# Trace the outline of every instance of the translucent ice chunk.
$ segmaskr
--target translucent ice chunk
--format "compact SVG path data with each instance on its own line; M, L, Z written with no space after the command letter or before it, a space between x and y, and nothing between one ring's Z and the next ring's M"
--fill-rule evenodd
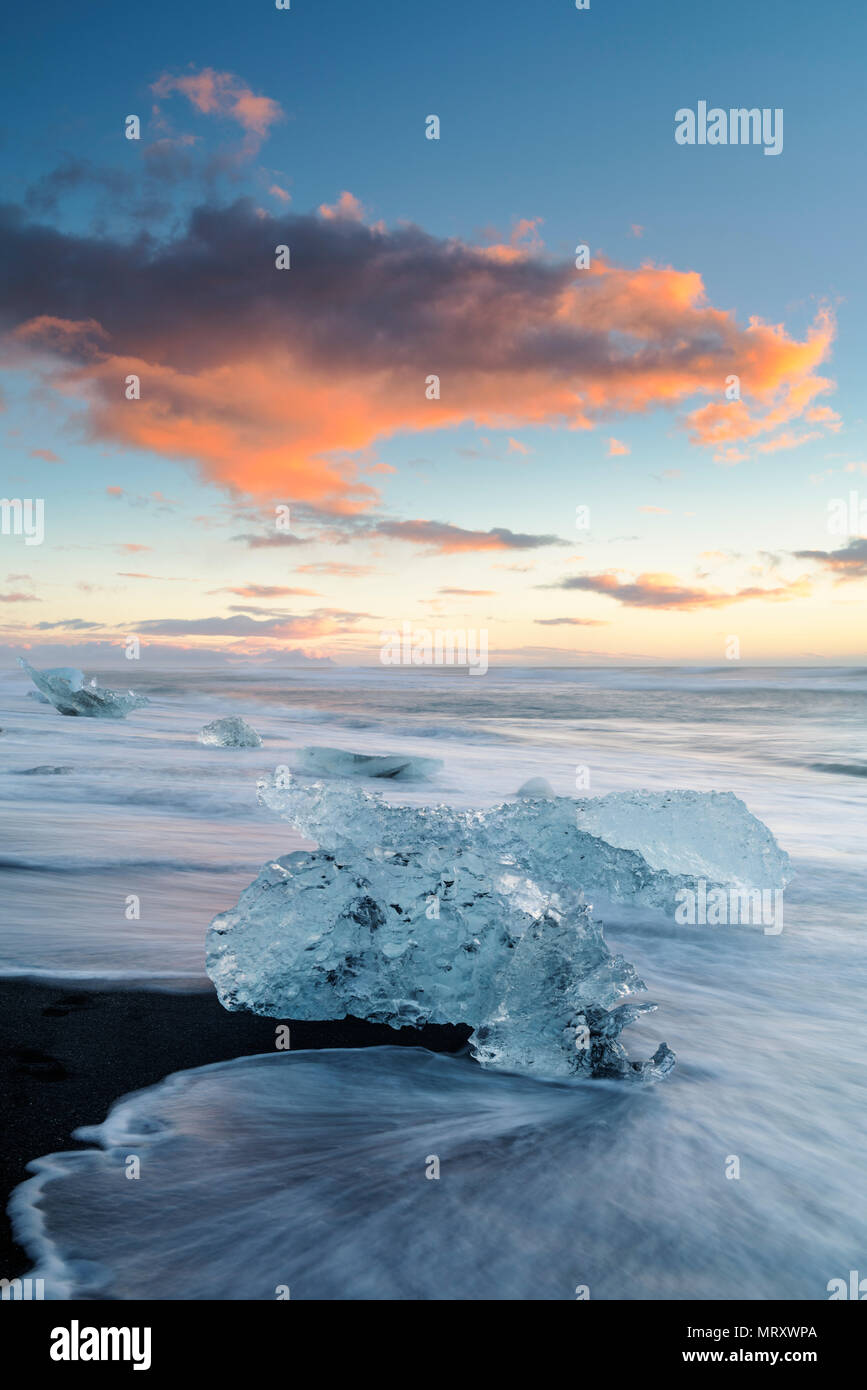
M245 721L236 715L216 719L203 727L199 735L199 742L207 746L239 748L261 747L263 738Z
M149 703L147 697L130 691L125 694L97 686L95 679L86 684L83 673L73 668L54 668L41 672L36 670L23 658L18 658L19 665L29 674L38 690L62 715L118 719L124 718L128 712Z
M402 780L422 780L441 770L443 766L442 760L438 759L405 755L366 755L324 746L309 746L298 750L293 759L296 769L315 776L336 776L393 779Z
M782 886L787 876L789 861L766 826L753 816L732 792L669 791L665 792L633 791L582 800L577 803L577 826L613 845L637 851L653 869L702 878L715 883L771 888Z
M523 783L516 793L518 797L539 798L552 798L556 795L551 785L544 777L534 777Z
M650 1063L631 1063L619 1040L620 1030L653 1004L615 1005L643 985L630 963L611 953L583 897L586 887L604 887L611 895L673 904L682 879L655 872L633 851L615 848L575 827L575 803L564 799L513 803L485 812L391 806L356 789L305 784L282 772L259 783L261 799L321 845L316 852L294 852L265 866L234 908L214 919L208 935L207 969L225 1006L283 1018L328 1019L351 1015L390 1024L461 1023L472 1026L471 1052L485 1066L552 1077L577 1075L630 1076L668 1071L674 1058L663 1044Z

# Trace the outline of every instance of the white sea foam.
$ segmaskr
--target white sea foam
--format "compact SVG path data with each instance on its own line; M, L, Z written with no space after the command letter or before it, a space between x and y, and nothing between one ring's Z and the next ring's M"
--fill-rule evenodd
M33 1179L16 1190L11 1208L16 1236L32 1252L48 1298L273 1299L288 1285L292 1299L572 1300L586 1286L592 1299L823 1298L829 1279L855 1260L867 1230L853 1198L859 1155L822 1139L825 1104L793 1128L785 1103L764 1101L755 1087L733 1091L734 1069L713 1062L649 1090L600 1081L559 1085L484 1072L470 1061L403 1047L262 1055L181 1073L116 1105L104 1125L78 1134L96 1147L41 1159ZM726 1180L726 1159L740 1155L741 1179ZM140 1179L124 1176L129 1155L141 1159Z

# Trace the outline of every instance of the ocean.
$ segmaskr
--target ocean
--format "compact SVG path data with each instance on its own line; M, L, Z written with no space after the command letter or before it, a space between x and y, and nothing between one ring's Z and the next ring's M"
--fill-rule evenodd
M634 904L604 907L607 943L636 966L658 1008L623 1035L632 1053L646 1057L663 1037L679 1058L670 1076L646 1086L594 1081L557 1084L483 1071L472 1059L397 1047L277 1053L191 1070L125 1100L87 1137L93 1147L50 1159L14 1198L16 1227L59 1296L272 1298L285 1285L293 1298L531 1298L682 1299L824 1299L828 1281L867 1266L864 1135L867 670L762 668L492 669L481 679L448 670L274 668L152 673L130 662L126 671L98 673L101 684L146 693L152 702L121 721L66 718L26 695L31 684L20 670L0 672L0 799L3 813L0 975L98 987L210 991L204 968L204 933L215 914L233 905L264 863L307 843L257 803L255 781L310 745L442 759L444 769L429 781L364 784L395 803L487 808L512 797L529 777L546 777L558 796L592 796L638 788L734 791L793 857L782 932L773 935L753 926L686 926ZM261 749L206 748L196 741L203 723L237 713L263 735ZM125 1183L126 1201L113 1200L120 1154L139 1153L148 1181ZM440 1177L424 1175L436 1155Z

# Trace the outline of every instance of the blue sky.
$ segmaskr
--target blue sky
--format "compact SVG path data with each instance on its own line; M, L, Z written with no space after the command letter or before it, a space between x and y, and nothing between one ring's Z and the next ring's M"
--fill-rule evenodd
M756 452L728 467L714 448L691 443L683 419L703 398L638 411L610 401L586 430L522 420L497 428L472 403L448 429L396 428L347 451L378 495L370 514L433 520L483 535L496 527L570 542L497 553L486 545L438 553L380 536L339 540L339 561L371 573L331 578L319 596L282 595L260 638L226 632L227 642L282 643L360 660L376 659L380 626L427 617L491 627L505 659L714 659L726 634L743 630L754 660L862 659L864 578L857 549L849 560L796 559L798 551L829 555L858 538L828 536L828 501L867 481L864 430L863 86L864 16L845 5L735 4L704 11L685 3L497 4L296 3L285 13L266 5L179 7L158 2L140 13L98 2L79 12L53 4L9 16L11 69L2 97L4 190L23 217L70 239L149 237L130 262L180 238L191 208L249 198L280 225L353 193L366 226L415 224L440 244L508 244L523 219L536 229L517 244L530 259L566 264L579 241L624 273L649 265L700 275L709 305L746 327L753 317L803 343L822 304L833 310L836 337L819 372L835 385L812 401L839 417L817 429L797 415L766 438L816 436L795 447ZM247 488L243 469L227 484L204 454L146 449L92 423L89 399L64 388L42 361L17 362L3 374L6 496L44 496L50 524L44 545L23 551L14 536L0 538L9 559L7 592L34 595L3 606L7 643L84 640L72 629L39 627L73 617L109 643L123 625L228 615L211 576L230 573L225 587L304 587L295 553L253 550L237 540L239 515L295 498L291 469L278 499ZM697 104L783 108L785 141L779 158L754 147L680 147L673 139L675 110ZM229 75L281 111L260 138L170 89L155 101L154 82L208 71ZM548 590L563 578L614 574L622 587L641 575L670 575L687 597L644 592L637 604L596 589ZM145 148L166 134L189 141L190 168L145 184ZM338 554L327 520L320 512L303 530L305 567ZM89 318L85 294L66 290L39 310L64 320ZM459 604L436 597L447 587L486 590ZM143 141L123 139L123 118L141 114ZM755 588L775 593L726 606L718 598ZM591 507L591 531L575 533L576 505ZM426 114L440 115L441 140L424 140ZM335 379L333 411L353 388ZM601 624L571 631L553 617ZM124 576L140 570L159 576L148 584ZM205 171L215 158L231 165L222 175ZM32 457L33 449L56 454L61 464Z

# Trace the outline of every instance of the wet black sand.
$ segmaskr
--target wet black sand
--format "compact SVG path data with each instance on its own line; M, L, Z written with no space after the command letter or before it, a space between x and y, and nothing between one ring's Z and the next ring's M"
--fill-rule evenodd
M24 1274L31 1262L15 1243L5 1211L11 1189L27 1178L26 1162L44 1154L83 1146L70 1137L78 1126L101 1123L114 1101L125 1094L154 1084L170 1073L237 1057L274 1050L277 1020L224 1010L213 992L176 993L135 990L85 990L19 980L0 981L0 1278ZM471 1029L446 1025L399 1030L354 1019L325 1023L289 1021L292 1050L348 1046L419 1045L438 1051L460 1051Z

